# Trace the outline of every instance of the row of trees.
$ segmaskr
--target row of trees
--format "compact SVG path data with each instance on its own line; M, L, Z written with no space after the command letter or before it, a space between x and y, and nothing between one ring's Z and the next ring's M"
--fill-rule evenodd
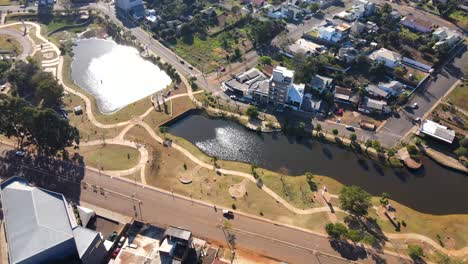
M79 133L77 129L69 124L67 119L63 118L52 109L39 107L34 106L24 99L17 97L10 97L2 94L0 97L0 133L9 137L15 137L20 147L32 144L36 146L40 152L47 154L54 154L74 144L79 145Z

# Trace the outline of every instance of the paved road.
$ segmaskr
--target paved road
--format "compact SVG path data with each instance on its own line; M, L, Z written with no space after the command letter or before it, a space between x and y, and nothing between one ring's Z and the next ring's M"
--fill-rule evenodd
M181 197L157 189L101 174L97 172L59 161L37 162L34 167L18 161L12 153L8 154L9 147L0 144L1 153L0 160L2 176L9 175L22 175L35 184L64 194L70 199L89 203L98 206L163 227L170 225L179 226L193 231L194 235L213 241L225 243L225 233L221 227L224 219L219 208L216 212L212 205ZM346 263L325 237L308 232L236 213L235 219L231 221L232 231L236 239L236 247L240 249L246 249L278 260L301 264L330 263ZM365 263L373 263L375 258L384 257L388 263L400 263L401 259L396 256L372 254L350 245L340 245L344 256L352 256L355 260ZM46 166L55 168L53 174L50 169L37 169ZM85 182L87 187L82 187ZM44 165L53 163L55 165Z

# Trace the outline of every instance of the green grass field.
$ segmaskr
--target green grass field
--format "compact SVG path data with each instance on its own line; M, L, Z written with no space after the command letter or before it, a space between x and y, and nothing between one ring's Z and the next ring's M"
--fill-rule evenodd
M86 165L97 168L100 168L104 170L124 170L129 169L137 165L140 158L140 154L138 150L126 146L106 144L105 146L101 145L92 146L80 147L80 153L84 158Z
M461 10L457 10L449 15L450 18L454 20L462 27L466 30L468 29L468 13L465 11Z
M23 50L23 48L19 42L12 37L11 37L7 35L0 35L0 50L5 51L13 51L17 53L15 54L21 54Z
M466 111L468 111L468 107L466 104L468 96L468 86L464 85L465 84L461 84L455 88L448 96L447 99L456 106Z

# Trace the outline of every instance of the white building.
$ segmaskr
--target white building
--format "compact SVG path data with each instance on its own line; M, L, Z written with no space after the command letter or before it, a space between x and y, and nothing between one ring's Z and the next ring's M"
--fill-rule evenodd
M336 26L332 25L324 26L318 28L318 37L321 39L335 43L341 42L343 40L347 37L348 37L350 30L351 26L345 23Z
M378 84L378 88L386 92L392 96L399 96L403 91L405 87L405 85L397 81L393 81L386 83L382 83L382 82Z
M145 13L144 5L142 0L116 0L115 3L116 8L121 11L132 16L136 19L140 19L144 17Z
M462 39L462 35L458 32L447 28L448 27L440 27L432 33L432 36L436 38L438 41L434 46L433 48L436 49L441 46L446 45L449 47L451 47L457 43Z
M369 55L369 59L373 61L377 61L382 62L388 67L393 69L401 64L402 57L401 55L397 53L384 48L375 51Z
M422 125L420 129L420 132L448 143L452 143L455 137L455 131L453 130L448 129L448 128L430 120L426 119Z

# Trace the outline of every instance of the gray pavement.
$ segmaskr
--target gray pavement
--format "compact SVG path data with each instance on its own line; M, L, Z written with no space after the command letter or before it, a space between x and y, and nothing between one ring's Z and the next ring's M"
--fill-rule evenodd
M17 56L19 60L25 60L28 56L32 54L33 50L33 47L31 42L28 38L17 31L16 30L8 29L0 29L0 35L7 35L13 38L19 42L22 47L23 48L22 53Z

